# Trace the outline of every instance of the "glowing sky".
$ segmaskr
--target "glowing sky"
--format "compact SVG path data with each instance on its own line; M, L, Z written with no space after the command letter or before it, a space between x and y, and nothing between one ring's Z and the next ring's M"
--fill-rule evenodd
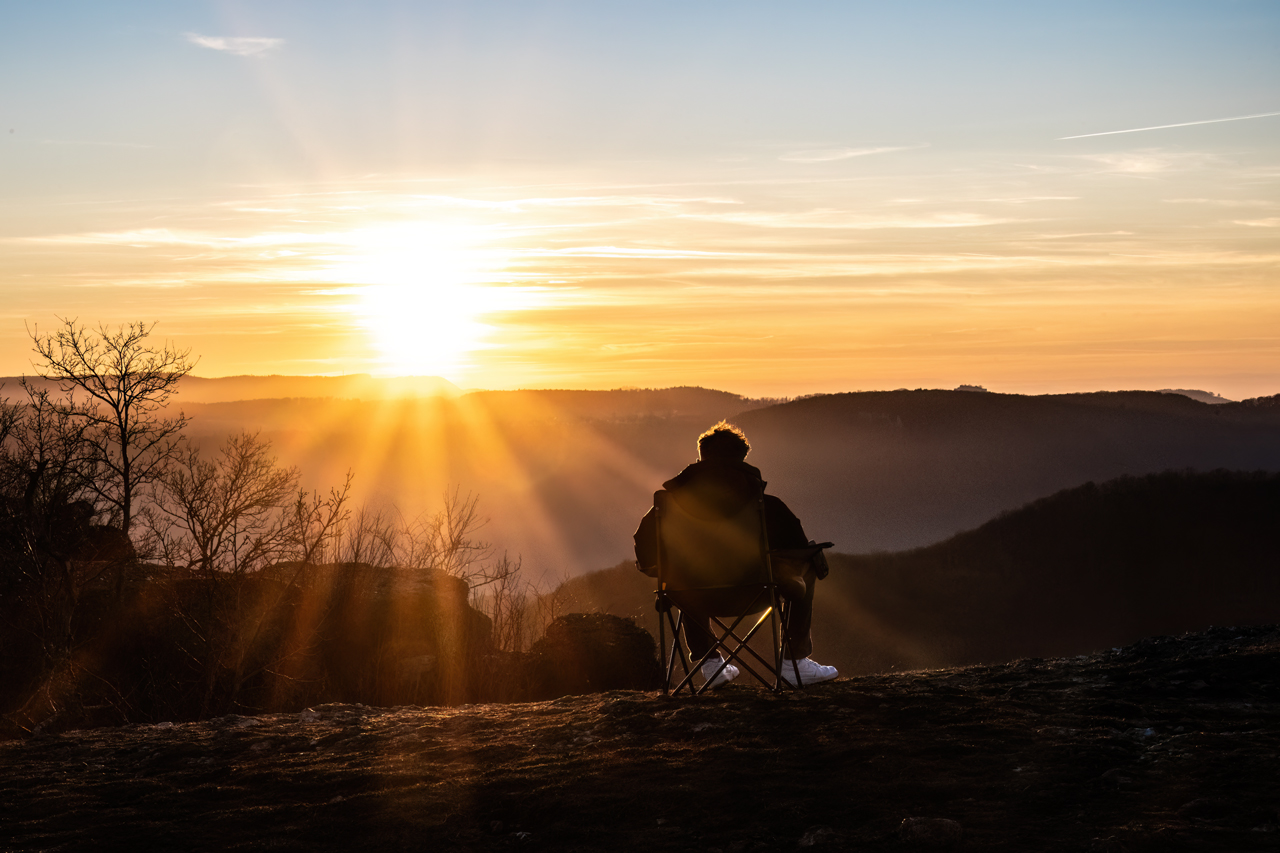
M979 383L1006 392L1195 387L1237 398L1280 392L1280 3L1266 2L988 3L562 2L49 2L0 5L0 375L31 371L26 323L160 321L157 332L202 356L197 374L438 373L465 387L604 387L696 384L755 395Z

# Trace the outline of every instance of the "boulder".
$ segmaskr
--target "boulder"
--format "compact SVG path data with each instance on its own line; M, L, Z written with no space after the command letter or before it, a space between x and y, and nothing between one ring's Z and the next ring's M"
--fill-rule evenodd
M547 698L612 690L655 690L661 685L661 671L655 642L651 634L630 620L604 613L579 614L560 616L548 626L543 637L534 644L531 650L533 677L530 691L534 698Z

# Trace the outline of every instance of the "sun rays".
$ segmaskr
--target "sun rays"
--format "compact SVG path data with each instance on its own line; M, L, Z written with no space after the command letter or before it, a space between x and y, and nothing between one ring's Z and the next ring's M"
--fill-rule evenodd
M1161 339L1205 338L1261 342L1208 372L1199 351L1162 348L1159 363L1126 356L1125 386L1203 385L1247 397L1267 375L1277 300L1266 275L1277 259L1268 237L1275 203L1238 186L1249 170L1145 151L1060 155L1034 176L1015 163L976 178L966 169L921 188L906 161L893 167L905 174L868 174L819 185L809 171L753 184L715 173L675 194L682 174L626 187L508 182L484 186L455 181L358 180L313 192L260 191L139 226L9 240L13 264L51 265L70 252L92 253L93 266L53 275L87 303L109 289L140 302L163 292L167 332L198 340L209 373L438 375L469 388L703 385L760 395L923 384L951 387L979 375L1002 390L1065 390L1106 381L1094 371L1057 374L1063 361L1031 358L1016 330L1053 323L1077 353L1091 348L1098 319L1137 309L1158 321ZM1100 219L1085 208L1083 180L1098 193L1141 194L1147 206L1140 218L1118 209ZM1224 183L1226 191L1174 194L1161 183L1183 173ZM1203 289L1209 279L1229 284L1232 319L1202 309L1225 291ZM1124 352L1145 352L1153 329L1118 329ZM976 325L985 328L982 346L954 333ZM16 311L44 291L14 289Z

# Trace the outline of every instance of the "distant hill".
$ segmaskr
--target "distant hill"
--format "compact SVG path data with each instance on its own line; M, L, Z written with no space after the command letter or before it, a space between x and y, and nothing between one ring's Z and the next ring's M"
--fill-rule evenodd
M197 441L216 442L237 429L259 430L273 442L282 462L298 465L308 486L326 488L354 469L358 498L397 504L409 516L437 503L444 490L455 486L480 495L483 513L493 519L484 534L501 548L522 556L532 576L559 579L629 558L632 533L660 484L696 458L695 436L722 417L743 425L753 445L750 461L762 468L770 489L796 510L810 536L832 541L846 554L929 545L1051 493L1083 483L1175 469L1280 470L1280 407L1274 398L1211 406L1179 395L1137 392L1033 397L957 391L876 392L820 396L771 405L710 389L681 388L659 390L475 392L461 396L393 400L299 399L185 405Z
M340 376L239 376L208 378L188 376L179 381L178 403L209 403L280 398L341 398L375 400L410 397L457 396L463 392L454 384L440 377L419 376L399 377L376 377L366 374L351 374ZM8 377L0 379L5 394L16 398L19 392L19 377ZM39 388L53 384L38 377L28 377Z
M750 460L764 471L770 490L794 508L811 536L832 541L846 553L903 549L932 543L1048 494L1086 482L1172 470L1280 470L1280 396L1211 406L1179 395L1150 392L1120 392L1034 396L946 391L902 391L829 395L756 410L736 418L754 445Z
M179 395L182 402L217 402L277 398L328 397L372 400L411 397L456 396L462 393L457 386L445 379L431 376L375 377L365 374L350 374L341 376L239 376L214 378L184 377L179 388Z
M1201 402L1212 404L1220 404L1236 402L1215 393L1201 390L1185 389L1160 389L1159 393L1174 394L1178 394L1192 398Z
M621 421L680 418L721 419L726 412L737 413L780 402L773 400L755 400L727 392L692 386L684 386L661 389L620 389L604 391L560 390L477 391L468 395L469 401L482 405L493 411L520 411L531 406L553 409L562 416L588 420Z
M1280 620L1280 475L1223 471L1198 474L1174 472L1122 479L1065 490L934 545L905 552L830 556L831 575L819 585L814 627L815 657L850 674L1011 660L1016 658L1086 653L1134 641L1140 637L1202 629L1212 625L1258 624ZM560 610L598 610L637 619L658 635L652 600L654 581L626 564L565 582L551 598Z

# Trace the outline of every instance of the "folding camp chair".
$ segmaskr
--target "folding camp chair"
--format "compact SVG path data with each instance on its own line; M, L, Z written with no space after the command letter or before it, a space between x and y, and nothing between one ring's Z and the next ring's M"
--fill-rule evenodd
M715 653L724 659L716 675L731 661L773 691L803 686L798 669L793 665L794 685L782 676L783 661L791 647L788 604L783 594L786 584L798 584L797 578L775 578L773 558L808 559L832 543L782 551L769 550L762 486L738 513L726 516L684 508L670 492L661 489L654 496L657 520L659 588L656 592L656 606L659 611L659 645L664 655L664 693L687 689L696 696L708 689L711 679L695 686L694 676ZM712 648L692 665L681 635L687 614L710 617ZM747 645L767 621L769 625L771 661ZM673 690L671 686L677 660L682 668L682 677ZM749 617L759 615L746 631L740 629ZM668 647L665 634L669 627L673 637ZM748 655L764 674L748 663Z

